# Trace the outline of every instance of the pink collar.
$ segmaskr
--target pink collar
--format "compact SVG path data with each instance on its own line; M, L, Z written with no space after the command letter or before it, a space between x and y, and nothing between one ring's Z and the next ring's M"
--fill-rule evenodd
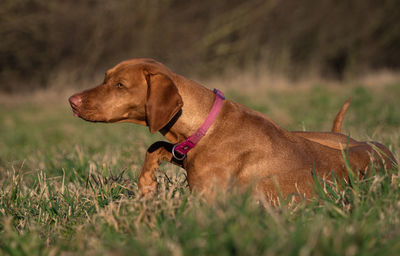
M178 144L174 145L172 152L174 158L178 160L183 160L188 152L195 147L202 137L204 137L206 133L215 120L219 113L221 109L223 101L225 98L224 94L220 90L214 89L216 96L213 106L206 119L202 125L194 134L190 136L184 141ZM176 151L180 156L180 157L176 155Z

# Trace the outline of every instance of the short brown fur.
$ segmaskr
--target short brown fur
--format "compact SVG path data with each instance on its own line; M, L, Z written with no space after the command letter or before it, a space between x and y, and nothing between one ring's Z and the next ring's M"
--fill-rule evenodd
M372 160L379 166L391 168L396 161L390 151L381 144L360 142L340 134L343 117L348 107L348 103L339 113L332 132L290 132L279 126L268 117L245 106L227 99L224 103L217 119L195 148L191 150L183 161L178 161L171 156L172 145L184 140L196 131L207 117L215 98L212 91L193 81L172 72L162 64L150 59L133 59L122 62L107 72L103 83L92 89L71 96L70 102L75 114L86 120L94 122L130 122L148 126L151 133L160 131L169 142L156 142L148 149L139 177L139 188L144 195L153 193L157 189L154 173L161 161L169 161L186 169L190 188L206 193L210 191L213 184L225 190L233 185L245 188L251 185L254 192L272 198L278 195L277 184L284 197L293 194L309 197L313 195L312 168L320 177L329 177L332 171L339 176L344 177L344 162L342 152L348 144L349 159L352 167L361 173L365 172Z

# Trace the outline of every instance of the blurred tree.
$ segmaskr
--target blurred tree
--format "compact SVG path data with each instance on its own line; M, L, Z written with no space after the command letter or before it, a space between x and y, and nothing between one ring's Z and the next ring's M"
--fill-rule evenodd
M344 1L324 0L320 1L304 0L297 1L283 0L246 0L193 1L181 0L155 0L151 1L133 0L108 1L104 0L68 0L1 0L0 8L0 90L5 91L31 90L48 86L52 75L62 71L70 73L76 79L87 78L112 66L121 60L136 57L152 57L166 63L175 70L188 74L214 75L231 68L250 69L261 64L274 72L283 73L294 78L311 73L334 79L341 79L371 70L387 68L400 69L400 2L396 0L362 0Z

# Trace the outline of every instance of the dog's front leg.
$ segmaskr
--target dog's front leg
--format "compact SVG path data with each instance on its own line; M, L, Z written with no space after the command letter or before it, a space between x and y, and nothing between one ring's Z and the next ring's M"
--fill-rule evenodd
M173 157L171 152L173 147L173 144L163 141L159 141L152 144L148 149L146 153L145 160L142 167L140 174L139 173L138 183L140 191L144 196L153 194L157 189L157 183L155 177L155 172L159 167L159 166L162 161L167 161L179 166L182 167L182 162L176 161Z

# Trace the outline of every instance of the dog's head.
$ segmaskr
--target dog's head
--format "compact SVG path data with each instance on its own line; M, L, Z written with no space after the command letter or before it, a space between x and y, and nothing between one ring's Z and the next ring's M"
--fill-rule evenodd
M179 111L183 105L182 99L173 80L173 74L162 64L150 59L133 59L120 63L111 69L107 71L103 83L95 87L73 95L69 99L74 115L91 122L131 122L148 126L152 134L167 125L170 121Z

